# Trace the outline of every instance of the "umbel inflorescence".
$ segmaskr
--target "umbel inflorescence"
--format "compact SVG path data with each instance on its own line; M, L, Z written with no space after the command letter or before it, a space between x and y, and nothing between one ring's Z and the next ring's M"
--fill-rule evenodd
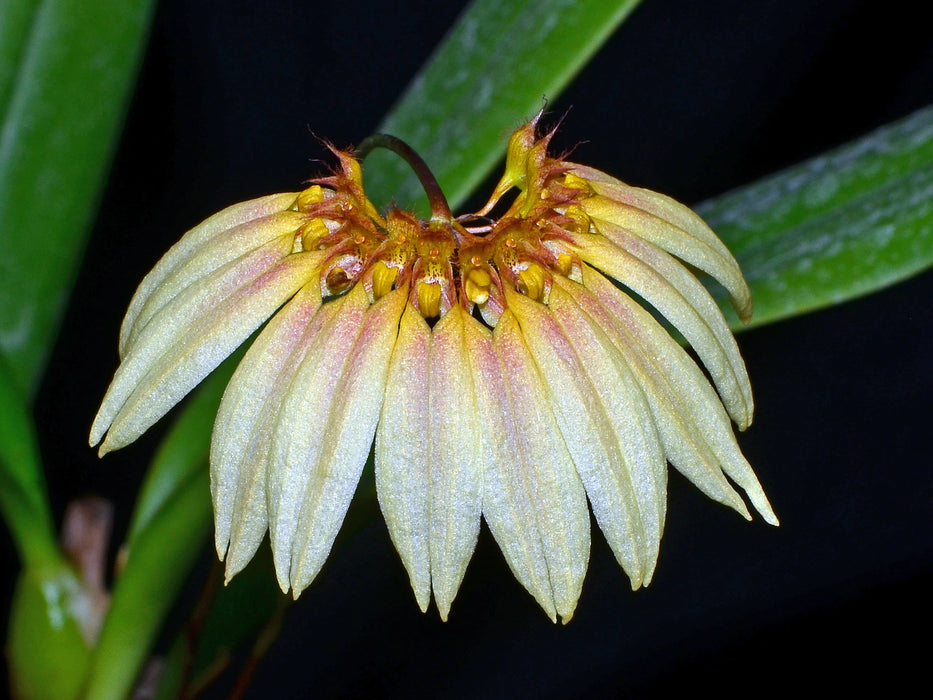
M357 157L380 145L404 156L420 174L433 208L428 221L392 208L384 217L366 197L358 158L335 149L339 167L301 192L273 195L228 207L185 234L144 279L131 302L120 333L120 364L90 432L102 455L134 441L267 320L225 390L214 427L210 460L216 546L230 579L249 562L268 530L280 587L297 597L315 578L331 548L375 439L375 475L379 502L422 611L433 595L442 618L447 618L485 518L511 569L552 619L570 620L580 593L591 547L588 499L597 522L634 589L651 582L666 512L668 461L708 495L751 518L743 501L726 477L742 488L766 522L778 521L734 437L730 417L742 430L752 422L753 404L746 368L721 312L690 268L709 274L726 287L741 318L751 316L750 292L732 255L696 214L666 196L627 185L601 172L548 155L549 134L538 136L537 118L512 134L504 174L486 206L478 213L455 219L424 163L399 140L381 135L365 142ZM689 341L709 373L712 384L694 361L629 291L647 301ZM516 193L504 215L488 217L507 193Z

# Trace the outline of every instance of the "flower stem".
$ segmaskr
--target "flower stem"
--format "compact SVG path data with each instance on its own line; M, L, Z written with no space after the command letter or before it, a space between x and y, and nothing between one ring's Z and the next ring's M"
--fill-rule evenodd
M357 150L356 156L362 161L376 148L384 148L392 151L404 159L416 173L425 191L431 207L431 220L448 223L452 221L452 214L446 198L437 180L424 160L413 148L399 138L386 134L377 133L369 136L361 142Z

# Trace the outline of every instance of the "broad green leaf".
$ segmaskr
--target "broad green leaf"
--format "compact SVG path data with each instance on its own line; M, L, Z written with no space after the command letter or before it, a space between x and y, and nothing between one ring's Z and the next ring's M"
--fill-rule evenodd
M33 423L21 395L14 387L2 357L0 357L0 511L10 530L24 567L60 561L59 551L52 521Z
M63 561L26 567L18 578L12 603L7 641L5 650L10 672L11 689L14 697L35 700L67 700L79 697L90 659L91 649L83 631L80 616L87 608L87 595L76 573Z
M637 4L639 0L474 0L417 76L377 130L404 139L428 162L454 208L463 201L503 156L507 136L522 120L530 118L543 106L542 98L554 99ZM379 205L394 200L403 205L422 201L421 187L403 162L388 153L377 152L367 158L366 179L367 194Z
M207 539L211 518L208 473L206 467L193 473L189 481L179 486L138 534L125 562L125 567L115 585L110 609L91 661L86 697L98 700L119 700L128 697L163 620Z
M752 289L755 311L751 325L762 324L853 298L895 283L933 265L933 107L929 107L837 149L700 205L697 209L735 254ZM714 290L724 308L729 306L720 290ZM742 327L729 308L730 320L734 328Z
M211 505L208 484L208 461L211 426L225 386L239 358L239 353L221 366L200 386L163 441L152 463L140 492L127 539L121 553L122 570L115 584L111 606L94 656L89 685L95 692L87 697L116 698L125 697L139 672L162 621L208 537L211 523Z
M3 0L0 4L0 250L0 348L22 395L33 394L50 348L96 206L135 77L153 5L153 0L59 0L40 2L33 0Z
M39 4L39 0L9 0L0 5L0 114L5 114L17 72L29 35L29 28Z

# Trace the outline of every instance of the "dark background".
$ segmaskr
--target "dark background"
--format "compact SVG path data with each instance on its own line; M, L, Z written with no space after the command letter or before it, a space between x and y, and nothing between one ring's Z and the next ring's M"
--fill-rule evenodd
M739 338L756 393L756 424L739 440L783 522L779 530L741 517L708 500L676 473L671 476L668 521L654 584L634 595L595 526L589 571L575 618L566 627L554 626L513 578L485 526L448 624L419 612L379 514L355 502L350 517L372 517L359 535L340 539L326 567L287 617L282 636L256 678L250 697L571 697L587 695L655 696L684 688L738 694L863 689L875 681L891 692L922 675L929 663L929 594L933 580L931 429L933 278L930 272L870 297L745 333ZM236 2L160 1L148 52L82 271L36 407L54 510L76 496L97 492L115 500L118 537L126 527L145 463L163 427L101 462L86 445L87 428L115 368L118 325L135 285L180 233L228 203L299 187L325 155L311 131L345 147L370 133L461 10L464 3L411 1L387 3ZM577 146L573 158L692 204L815 155L933 102L933 30L913 12L917 3L844 0L645 0L551 109L565 117L557 148ZM12 568L15 558L4 530L0 552ZM4 600L13 582L3 576Z

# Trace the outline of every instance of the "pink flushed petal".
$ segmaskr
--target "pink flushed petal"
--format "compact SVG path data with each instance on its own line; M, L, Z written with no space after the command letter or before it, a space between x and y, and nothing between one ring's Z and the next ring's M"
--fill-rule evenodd
M139 312L151 294L161 285L162 281L194 254L196 250L222 232L239 225L287 209L293 205L299 193L282 193L267 196L233 205L213 215L186 233L156 264L139 285L132 299L122 324L120 336L120 347L123 348Z
M247 545L239 545L239 549L249 549L248 561L266 531L267 523L265 491L269 427L264 424L271 408L275 414L282 399L283 379L293 373L296 362L295 353L300 354L305 331L312 322L321 305L320 285L317 280L311 280L270 321L253 343L230 380L219 407L212 434L210 458L211 488L215 517L215 544L221 560L227 553L232 531L236 541L251 540ZM258 446L266 442L265 450Z
M752 312L752 302L750 290L735 259L673 224L636 207L597 195L587 198L581 203L586 213L591 217L598 232L623 248L627 247L626 237L619 235L620 230L630 235L646 240L716 279L729 292L733 305L744 320L749 320Z
M345 399L339 392L343 372L358 336L369 301L360 284L347 294L324 304L314 322L314 332L306 334L310 344L290 383L283 387L283 394L270 446L267 497L270 536L277 579L284 593L291 588L292 551L298 534L298 520L306 489L314 476L313 471L319 461L330 414L335 404Z
M598 272L585 265L583 269L584 286L558 279L558 283L607 335L624 357L644 389L661 436L667 459L708 496L735 509L748 519L751 519L744 503L725 478L703 432L697 428L694 412L718 412L725 416L714 389L707 382L706 389L693 383L695 372L704 383L705 378L692 360L648 312L613 285ZM731 424L726 416L727 431L732 436Z
M571 164L570 172L586 180L595 193L636 207L671 223L710 245L722 255L731 257L731 252L700 216L690 208L668 196L651 190L628 185L598 170L577 164Z
M281 492L281 485L277 479L280 475L272 469L272 443L285 406L288 393L294 382L296 374L308 355L318 351L321 341L328 342L323 331L333 318L340 305L335 302L320 306L310 322L303 330L300 339L277 377L255 425L244 459L249 458L249 463L245 468L263 483L263 506L270 532L270 540L274 542L273 532L275 524L274 516L278 502L276 495ZM259 543L255 538L261 539L262 532L246 531L234 527L231 536L231 543L226 555L226 580L228 581L249 563ZM239 520L242 509L248 505L249 490L239 489L233 517L234 523ZM279 578L279 583L287 589L288 562L286 558L284 578ZM320 282L315 278L306 287L314 286L318 297L320 293ZM321 405L323 409L327 405L323 399ZM277 565L281 565L281 560L275 560ZM247 491L245 497L240 491Z
M588 496L597 520L616 556L630 578L634 590L642 585L647 566L646 530L635 496L635 491L627 470L617 468L626 461L617 438L596 390L590 382L573 346L545 306L507 289L506 296L508 305L518 320L533 361L546 385L547 396L568 450ZM588 366L606 357L590 356L585 359ZM599 369L604 376L610 368L603 366Z
M723 470L743 488L767 522L776 524L777 520L751 468L739 449L728 416L702 371L649 313L617 288L598 272L584 265L583 270L584 290L572 283L564 285L576 301L603 329L624 355L645 389L660 429L669 460L710 497L732 507L750 519L743 501L722 476Z
M482 464L483 486L483 514L515 577L532 595L554 622L557 614L548 568L549 564L546 548L549 539L543 529L549 519L536 501L531 486L534 480L532 469L523 450L514 416L516 411L502 365L493 345L491 332L471 317L465 320L464 335L476 393L478 421L484 426L481 432L484 460ZM560 562L554 561L551 565L558 566Z
M131 351L135 341L153 317L184 290L233 261L237 260L272 241L296 231L307 218L295 212L279 212L240 225L220 233L207 242L167 276L157 288L152 291L125 336L121 332L120 357Z
M92 446L99 442L127 400L146 375L179 345L190 338L191 331L204 321L211 318L216 309L239 290L252 284L287 256L291 248L289 237L282 237L225 266L179 296L157 314L133 345L133 351L123 358L105 395L92 427L89 441Z
M398 334L400 319L408 298L408 289L406 285L382 297L368 309L357 341L344 372L339 391L341 399L331 412L327 428L322 437L323 446L320 462L311 466L313 477L306 489L298 524L298 537L293 547L291 575L292 590L295 597L313 580L328 555L357 485L364 464L369 454L384 399L386 378L390 356Z
M259 277L239 290L192 326L181 343L159 358L140 381L114 418L101 449L102 454L132 442L167 412L254 331L284 302L311 278L319 266L321 257L319 253L299 253L282 259Z
M584 488L554 417L551 397L536 368L514 314L507 309L496 327L493 338L511 398L517 441L525 462L524 485L539 514L538 520L556 609L565 624L571 618L581 591L589 556L589 515Z
M431 559L430 555L428 398L431 330L419 312L409 304L402 317L399 332L390 362L385 396L375 442L375 477L378 499L392 540L408 573L417 602L422 611L426 611L431 598Z
M655 246L630 236L625 250L600 236L585 234L575 236L581 258L643 297L675 326L696 351L709 371L725 405L742 430L751 424L754 406L747 372L736 343L720 310L705 288L679 263Z
M551 288L548 309L581 359L580 366L587 376L593 392L601 401L623 460L608 463L608 469L617 474L613 487L633 489L644 530L646 561L644 585L650 583L657 561L666 512L667 463L650 406L642 390L623 357L602 330L587 316L558 283ZM625 524L617 521L617 496L611 491L600 495L606 502L602 509L617 528ZM615 551L614 538L607 533L607 539ZM596 501L588 490L592 502Z
M475 547L480 525L482 498L481 448L474 391L464 335L464 321L467 314L460 306L455 306L434 326L430 351L430 395L428 440L430 488L430 551L431 577L435 600L441 617L445 621Z

